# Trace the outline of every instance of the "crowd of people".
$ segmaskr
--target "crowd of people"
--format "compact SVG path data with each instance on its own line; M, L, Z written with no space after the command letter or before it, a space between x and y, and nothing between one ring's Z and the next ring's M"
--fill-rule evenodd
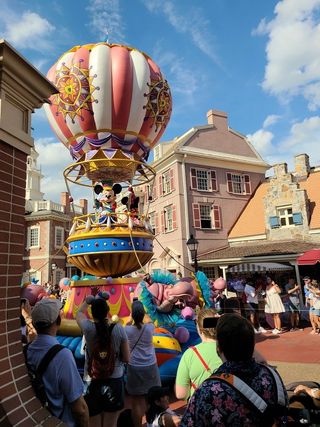
M281 315L288 306L292 331L299 327L301 303L300 287L290 278L285 288L286 302L281 296L283 290L268 276L265 286L260 280L235 285L238 297L225 299L220 311L213 308L197 309L195 322L201 342L185 351L179 363L174 390L176 398L187 401L186 409L181 418L169 408L169 399L174 392L162 386L153 343L154 325L139 300L132 302L131 317L125 326L110 320L107 296L87 297L76 313L76 319L85 340L85 365L83 379L79 374L72 352L66 348L54 355L54 363L49 363L43 375L43 381L50 404L49 410L69 426L79 426L116 427L122 421L120 416L130 399L130 420L123 425L142 426L144 417L148 426L257 426L285 425L287 418L288 396L280 376L255 349L255 334L267 332L260 322L259 309L263 298L265 314L270 315L274 323L273 334L281 333ZM27 350L27 362L35 371L48 350L58 342L55 337L61 321L62 302L55 298L47 298L37 302L32 311L27 301L22 301L22 313L26 326L34 329ZM309 306L312 331L319 332L320 290L316 282L305 276L304 283L305 304ZM296 395L304 394L320 399L320 389L299 385L293 390Z

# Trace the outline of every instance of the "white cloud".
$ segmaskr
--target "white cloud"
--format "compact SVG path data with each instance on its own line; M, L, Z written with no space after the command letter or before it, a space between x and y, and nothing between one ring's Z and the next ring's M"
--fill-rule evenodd
M120 9L119 0L90 0L87 9L90 15L90 23L88 26L93 33L97 34L101 41L106 41L107 39L111 43L125 43L124 24Z
M0 26L2 27L1 36L6 39L18 49L30 49L40 51L51 49L54 45L52 34L54 32L55 28L49 21L38 14L30 11L25 11L20 14L18 14L7 8L2 8L0 16Z
M39 154L38 163L44 177L42 181L42 186L41 191L45 192L45 198L55 201L60 201L60 194L62 191L66 191L66 188L63 176L63 171L66 166L73 162L67 149L63 147L61 143L56 141L56 139L52 137L48 137L46 138L40 138L35 141L35 146L36 150Z
M266 128L271 126L275 124L280 120L281 116L277 115L270 115L264 120L263 127L264 128Z
M210 24L199 8L189 8L187 12L183 13L177 9L176 5L173 1L167 0L142 0L143 3L148 10L153 13L162 13L177 32L189 35L194 45L217 64L221 66L221 62L214 48L214 41L211 34L212 32L212 28L210 28Z
M309 108L314 109L320 105L319 85L320 81L320 0L282 0L275 6L275 18L268 23L264 18L252 34L267 34L269 38L266 49L267 57L264 80L262 84L264 90L279 97L283 102L288 102L292 96L303 95L309 102ZM312 89L316 89L317 93L313 96Z
M252 134L248 134L247 137L254 147L262 157L267 156L273 151L273 146L272 141L275 135L271 132L263 129L259 129L259 130Z
M172 91L173 97L178 96L184 96L186 102L194 102L194 95L198 89L199 85L199 79L194 71L194 68L189 68L186 62L183 58L168 50L161 47L160 43L158 43L153 52L153 58L155 58L161 69L166 71L165 76L169 84Z
M41 191L45 193L43 198L60 203L61 192L68 192L63 174L64 169L69 165L73 163L73 161L67 148L65 147L53 137L46 137L35 140L35 146L36 150L39 154L38 162L38 166L44 176L41 183ZM69 183L71 195L77 205L80 198L86 198L90 201L92 198L91 190L85 187Z

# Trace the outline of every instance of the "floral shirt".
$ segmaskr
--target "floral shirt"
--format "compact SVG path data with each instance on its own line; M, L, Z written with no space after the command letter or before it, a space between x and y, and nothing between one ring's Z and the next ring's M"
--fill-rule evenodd
M182 427L222 426L245 427L251 427L265 424L261 422L261 417L258 412L236 389L224 382L214 379L208 379L196 390L189 403L180 425ZM235 375L240 378L256 391L257 394L269 404L272 405L277 403L277 392L272 375L267 368L259 364L253 360L249 362L226 362L219 367L214 374L229 373Z

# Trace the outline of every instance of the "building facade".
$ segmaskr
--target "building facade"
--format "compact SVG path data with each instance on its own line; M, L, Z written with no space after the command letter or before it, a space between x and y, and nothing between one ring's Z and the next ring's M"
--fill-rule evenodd
M244 136L229 128L227 113L211 109L207 114L208 125L194 127L181 136L171 141L162 143L155 147L152 166L156 172L154 183L144 188L144 211L150 216L150 222L155 234L154 255L148 266L149 272L160 267L186 276L194 263L185 243L192 234L199 243L199 252L220 248L228 245L228 233L256 189L263 179L269 166L260 156ZM214 271L207 270L209 277L214 276Z
M79 206L75 205L72 208L68 192L61 193L61 199L59 203L44 199L44 193L41 192L41 180L43 176L37 164L38 154L33 148L27 160L26 203L25 208L26 212L25 217L26 224L25 231L24 265L23 282L29 281L33 278L39 280L40 283L50 282L56 285L62 277L71 277L75 274L81 274L75 267L68 263L63 249L64 243L71 227L71 223L74 215L83 215L87 213L87 199L80 199Z
M309 250L320 246L320 167L310 167L309 157L306 153L295 156L295 171L289 172L286 162L274 165L274 175L266 179L261 183L230 231L228 235L228 246L220 250L213 250L200 254L200 263L204 266L220 266L224 275L230 266L251 263L271 262L286 263L294 268L297 280L300 284L300 274L297 262L298 256Z

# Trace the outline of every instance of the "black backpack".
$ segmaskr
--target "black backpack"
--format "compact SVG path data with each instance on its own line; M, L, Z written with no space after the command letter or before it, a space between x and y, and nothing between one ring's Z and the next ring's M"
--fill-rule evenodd
M96 341L91 354L89 358L88 367L88 373L92 379L108 379L113 372L115 368L116 356L112 343L111 335L113 327L116 325L114 323L109 326L109 330L110 338L107 344L104 348L101 348L98 341Z
M45 388L42 377L51 361L55 356L59 352L65 347L61 344L57 344L51 347L44 356L40 362L36 370L31 367L28 361L27 355L27 351L30 343L28 343L23 349L24 356L30 380L34 391L36 396L40 401L43 407L50 409L50 402L47 396Z

